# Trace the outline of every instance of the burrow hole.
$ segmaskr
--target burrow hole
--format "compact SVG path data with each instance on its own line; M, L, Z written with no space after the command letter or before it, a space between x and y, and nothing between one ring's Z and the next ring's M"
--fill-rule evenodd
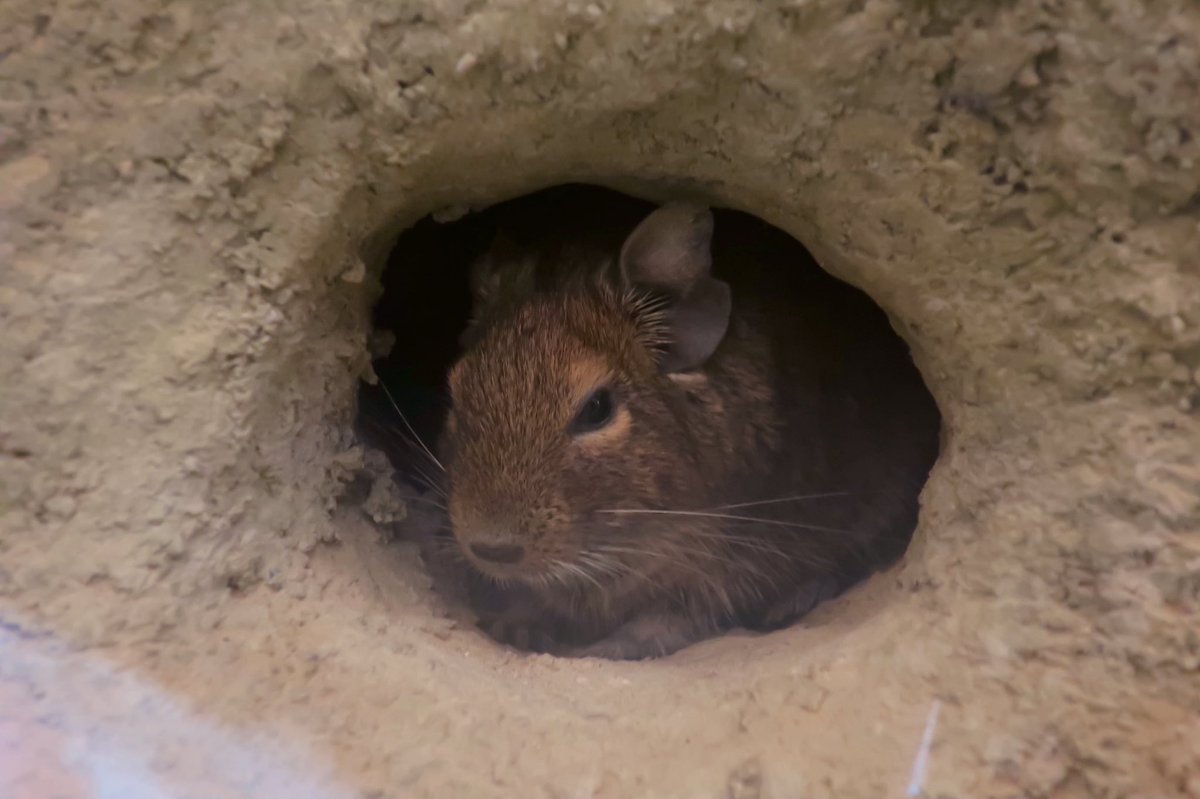
M726 338L736 337L744 312L769 344L726 358L724 340L704 364L663 384L683 406L680 438L645 440L654 419L640 417L639 399L628 399L629 430L586 444L592 465L563 467L562 475L529 477L531 481L577 480L594 468L596 490L612 508L593 508L585 489L576 484L566 504L571 515L588 506L574 545L579 562L562 568L563 582L580 577L568 602L584 604L596 581L630 581L691 568L714 596L726 589L737 596L715 627L785 627L815 603L835 595L902 557L917 521L917 497L937 456L940 415L912 363L909 349L871 298L825 272L797 240L745 213L713 208L713 272L732 286L732 316ZM573 184L544 189L447 222L426 217L398 236L382 276L383 292L372 313L376 334L395 341L388 353L373 362L380 384L360 386L358 428L363 442L386 453L409 503L409 518L395 530L465 564L482 562L466 556L444 511L452 477L435 464L451 402L447 379L451 367L474 343L465 335L472 312L471 268L504 237L510 254L533 250L545 242L595 233L609 259L618 263L622 242L657 205L600 187ZM692 492L685 508L652 501L656 485L679 503L671 463L708 466L722 458L738 461L715 469L725 475L706 497ZM697 373L711 372L708 384L749 380L769 396L772 423L751 431L760 414L742 392L726 402L694 389ZM466 582L443 593L478 617L503 610L486 604L508 602L478 588L480 571L469 566L434 579ZM510 385L512 369L497 369L487 391L518 392L555 384L552 375L536 376L524 386ZM504 543L534 551L539 545L520 536L546 537L551 531L506 528ZM715 455L720 436L687 427L735 430L736 452ZM567 640L587 642L602 632L564 630L559 618L553 633ZM626 521L661 516L677 527L643 525L631 533ZM725 573L720 565L742 557L756 560L745 572ZM713 604L680 602L680 613L713 614ZM513 528L513 508L495 508L496 527ZM702 522L689 541L681 510ZM514 407L512 397L491 397L497 412ZM595 511L631 511L595 522ZM630 484L624 503L619 498L621 474ZM620 551L639 562L612 565ZM536 649L524 636L505 642Z

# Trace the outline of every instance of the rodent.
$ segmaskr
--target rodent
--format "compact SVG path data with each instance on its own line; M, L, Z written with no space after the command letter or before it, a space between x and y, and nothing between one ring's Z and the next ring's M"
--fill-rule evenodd
M866 296L821 271L792 238L756 219L727 211L715 229L713 212L700 205L674 201L641 218L604 225L585 219L547 221L544 235L522 242L499 240L472 268L473 317L448 378L450 409L438 446L452 538L440 551L465 567L480 625L499 641L558 655L635 659L664 655L736 626L765 631L785 625L901 555L916 523L919 492L938 453L939 413L904 344Z

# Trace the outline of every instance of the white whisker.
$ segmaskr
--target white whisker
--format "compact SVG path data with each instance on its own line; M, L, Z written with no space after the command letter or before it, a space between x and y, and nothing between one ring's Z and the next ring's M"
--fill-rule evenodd
M844 491L840 492L832 492L798 495L773 499L738 503L716 506L710 510L727 510L784 503L788 502L822 498L850 496L869 492L859 492Z
M679 511L660 509L605 509L596 512L620 515L671 515L758 523L775 526L847 534L853 534L848 530L779 520L703 511Z
M446 505L442 503L424 496L413 496L407 495L402 498L406 502L412 502L431 506L442 511L447 511Z
M587 581L594 585L599 591L604 591L604 586L592 575L578 565L563 561L555 561L554 565L568 573Z
M424 452L441 471L445 473L445 468L432 452L420 438L401 410L390 391L387 387L385 382L380 378L379 383L393 407L408 430Z
M438 485L436 481L423 469L410 462L409 466L415 473L415 477L420 479L418 481L432 492L444 499L449 499L446 491Z

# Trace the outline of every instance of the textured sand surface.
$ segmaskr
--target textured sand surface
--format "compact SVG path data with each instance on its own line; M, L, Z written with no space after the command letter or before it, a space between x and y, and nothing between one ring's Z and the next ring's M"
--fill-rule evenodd
M1200 9L1194 3L719 0L241 2L125 0L0 4L0 794L21 799L52 797L902 797L932 702L942 703L924 790L935 797L1200 797ZM505 651L443 615L410 549L381 545L358 507L337 500L361 461L349 431L380 268L395 233L431 210L479 206L569 179L602 183L655 199L683 193L753 212L797 236L830 271L868 290L909 341L946 418L944 453L925 492L922 523L904 563L794 628L764 638L728 637L646 665L563 661Z

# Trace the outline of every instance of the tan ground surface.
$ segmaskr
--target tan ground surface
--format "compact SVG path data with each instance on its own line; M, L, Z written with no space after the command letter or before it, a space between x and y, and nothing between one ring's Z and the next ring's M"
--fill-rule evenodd
M715 0L253 2L118 0L38 3L0 0L0 792L7 797L902 797L932 702L942 703L924 788L930 797L1200 797L1200 9L1194 3ZM380 257L396 230L439 207L487 203L564 180L592 180L657 198L683 190L756 213L797 235L831 271L869 290L909 340L947 419L945 451L925 495L923 522L905 563L796 628L763 638L728 637L651 664L571 662L508 653L441 615L410 550L380 546L358 510L335 502L355 464L349 428Z

